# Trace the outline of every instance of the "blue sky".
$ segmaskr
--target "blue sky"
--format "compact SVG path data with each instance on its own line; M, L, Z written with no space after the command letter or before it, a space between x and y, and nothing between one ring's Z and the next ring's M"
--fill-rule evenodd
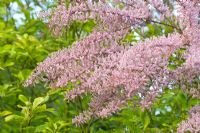
M25 17L23 13L19 13L19 7L17 3L18 2L14 2L10 5L11 7L11 12L12 10L11 14L14 15L12 17L18 22L15 24L19 25L23 24L23 19L24 21ZM33 2L31 2L30 7L34 9L31 11L31 14L35 17L37 17L37 14L43 10L38 6L35 6ZM52 3L54 1L52 0L47 0L47 1ZM25 0L21 0L21 2L25 4Z

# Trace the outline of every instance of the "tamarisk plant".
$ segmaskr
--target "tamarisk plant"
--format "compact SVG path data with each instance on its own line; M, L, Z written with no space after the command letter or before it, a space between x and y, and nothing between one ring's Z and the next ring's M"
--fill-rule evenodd
M92 98L89 104L89 108L77 116L72 121L77 125L88 122L92 117L100 118L104 118L109 116L123 108L127 101L137 94L141 99L140 105L145 108L149 108L155 98L162 92L162 88L174 84L178 84L190 94L198 98L200 97L200 92L199 83L194 86L190 85L199 78L200 72L200 0L170 0L166 3L161 0L113 0L112 2L103 0L94 1L90 0L86 1L78 1L73 0L67 8L63 0L52 12L42 12L40 15L41 18L48 18L49 27L54 35L59 36L63 33L63 28L69 27L71 23L78 20L85 21L92 19L96 21L96 25L91 34L77 42L71 47L55 52L42 62L38 66L27 81L25 82L25 86L33 85L39 81L43 81L49 84L51 88L58 88L67 86L68 82L76 83L78 79L81 84L76 84L75 88L66 93L66 100L72 100L79 96L86 94L91 94ZM132 43L124 44L122 40L128 34L135 29L139 28L144 29L148 23L157 24L173 28L173 33L163 35L145 39L136 43ZM169 57L181 48L185 48L184 58L185 62L176 69L169 69ZM198 132L200 126L198 126Z

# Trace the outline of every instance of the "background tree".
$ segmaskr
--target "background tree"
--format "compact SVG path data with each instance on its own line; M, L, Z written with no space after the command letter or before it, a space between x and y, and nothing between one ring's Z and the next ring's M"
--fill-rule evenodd
M186 1L179 3L184 16L178 17L170 12L176 7L169 1L164 1L164 4L153 0L148 3L139 3L136 1L129 1L127 4L122 1L110 1L98 3L86 3L83 1L68 1L64 4L50 1L31 1L27 0L21 1L14 0L8 1L7 0L0 3L1 16L0 23L0 69L0 127L1 132L96 132L171 132L176 131L179 122L187 118L188 110L193 106L199 104L198 96L199 79L197 75L195 80L190 80L196 73L192 67L184 64L189 64L198 65L199 56L198 51L199 44L197 40L199 38L198 3L195 9L195 3L200 1ZM155 67L147 67L146 73L139 72L139 75L132 73L126 72L127 68L132 69L140 66L130 66L136 62L143 65L146 60L140 61L135 59L142 59L135 53L141 54L141 49L144 49L143 58L150 62L147 57L154 57L160 61L159 54L155 49L159 47L163 57L161 60L167 62L167 69L171 70L169 74L156 67L164 67L160 62L153 61ZM131 74L139 81L143 80L140 76L148 74L151 78L144 88L133 95L131 83L125 74ZM36 74L42 74L39 78L45 81L39 83L33 87L28 87L24 88L22 84L41 60L45 60L36 69ZM157 87L157 83L154 78L161 83L163 83L161 73L167 74L173 82L169 81L170 85L163 84L162 93L156 90L152 91L152 86ZM54 8L53 12L41 13L41 17L50 17L43 21L48 22L51 31L49 32L46 24L42 22L38 19L36 14L41 10L51 10ZM190 111L191 118L198 118L198 108ZM181 123L179 130L180 131L189 125L192 119ZM121 73L112 73L119 69L118 61L123 61L124 58L126 62L121 62L120 69ZM112 76L112 82L107 81L109 73L115 74L114 79ZM85 85L90 85L92 91L83 89ZM115 86L113 92L109 90L107 85ZM50 58L45 59L50 52L61 50L50 55ZM61 71L63 66L69 68L67 71ZM67 90L66 98L72 101L64 101L64 96ZM72 117L75 124L84 123L77 127L72 122ZM119 106L121 108L113 108L112 103ZM81 94L89 91L90 94L78 96ZM82 112L89 107L93 112L90 111ZM79 117L73 117L83 112ZM85 73L81 74L85 70L90 70ZM185 58L185 53L190 56ZM123 96L129 94L129 98ZM148 9L149 5L154 8ZM186 40L180 41L183 37ZM129 86L131 89L124 89ZM94 64L99 64L96 68ZM119 80L121 84L116 84ZM50 83L50 87L45 83ZM146 65L153 64L148 62ZM178 34L184 34L184 37ZM92 82L97 80L101 82ZM117 110L117 113L111 113ZM155 13L152 17L151 13ZM72 64L68 63L72 60ZM53 77L58 74L60 76ZM158 46L160 43L162 47ZM100 101L104 102L102 105Z

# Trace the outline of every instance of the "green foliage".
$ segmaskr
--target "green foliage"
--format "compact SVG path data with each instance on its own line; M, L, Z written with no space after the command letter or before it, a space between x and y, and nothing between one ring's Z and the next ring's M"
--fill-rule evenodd
M48 1L27 0L23 1L19 0L2 0L0 3L0 133L16 133L20 132L31 133L61 133L65 132L74 133L88 132L95 133L117 133L162 132L173 132L179 122L187 117L187 112L191 106L192 106L200 102L199 101L188 96L179 90L181 88L173 89L166 89L164 94L159 97L151 109L151 111L145 110L144 111L139 107L134 105L132 101L137 101L139 97L134 97L123 110L109 118L100 120L101 119L93 119L87 124L77 127L71 123L71 119L80 112L87 108L87 104L90 99L90 96L85 96L82 103L79 97L73 101L69 102L64 100L64 95L67 90L73 89L73 84L69 82L67 87L56 90L49 89L46 85L40 83L34 87L23 88L23 84L24 82L39 62L43 60L52 52L69 46L78 39L88 35L96 24L92 19L85 23L79 22L75 22L68 28L64 29L63 35L57 38L53 37L47 28L46 24L35 18L34 9L30 4L34 4L34 7L39 7L43 9L47 9L54 6L55 4ZM141 29L137 29L130 33L123 41L130 42L138 41L138 37L141 39L148 37L157 36L163 34L167 34L173 31L171 27L158 24L147 24L147 31L143 32ZM181 49L170 57L169 65L172 69L181 65L184 61L182 57L184 49ZM21 24L17 23L20 19L14 19L13 16L16 12L11 8L13 3L17 3L18 7L17 12L24 15Z
M180 48L180 49L176 51L173 55L170 56L169 61L168 68L171 70L173 70L181 66L185 61L185 58L184 60L183 55L186 49L184 48Z
M20 129L22 131L24 130L28 132L29 131L30 133L29 129L27 129L32 123L41 121L42 120L47 118L41 113L49 112L52 113L53 111L53 109L47 107L45 103L46 102L47 102L49 98L48 94L46 97L41 97L35 98L33 102L32 103L23 95L19 95L18 99L22 102L23 102L23 105L17 105L18 108L21 108L21 112L17 115L18 114L10 114L5 117L5 122L14 122L14 121L18 122L17 125L20 123L19 127L20 126L21 126Z

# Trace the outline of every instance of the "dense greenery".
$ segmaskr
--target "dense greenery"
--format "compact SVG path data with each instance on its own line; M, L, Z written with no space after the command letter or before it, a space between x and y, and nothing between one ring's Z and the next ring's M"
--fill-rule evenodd
M73 132L71 133L90 132L94 133L113 132L119 133L126 132L171 132L175 131L179 122L187 117L187 113L190 108L200 102L183 93L178 86L174 90L166 88L165 93L156 101L151 110L143 110L137 105L133 105L131 100L127 107L120 112L107 119L96 119L92 120L87 124L77 127L71 123L71 120L74 116L87 107L87 101L91 99L89 96L85 97L85 103L80 101L78 98L72 102L64 101L64 95L68 89L73 89L73 85L69 83L66 88L61 88L58 90L52 90L42 83L32 88L24 88L23 84L37 64L47 57L51 52L56 51L64 47L69 47L75 41L91 32L92 28L95 24L92 20L85 23L79 22L74 22L62 37L53 37L47 27L47 25L36 17L36 13L34 9L37 7L44 10L54 7L56 3L47 1L27 0L0 0L0 133L19 132L25 132L29 133L34 132L50 132L54 133L61 132ZM161 24L154 25L148 24L149 33L144 36L149 37L161 34ZM169 63L169 67L173 68L181 64L184 61L176 56L170 58L171 66ZM138 29L127 36L124 41L137 41L134 32L140 32L140 29ZM23 19L14 17L12 17L17 14L21 14L25 17ZM165 26L166 32L172 32L172 28ZM180 55L183 50L181 50L176 52ZM132 99L137 101L137 96ZM18 7L14 6L12 5L18 5Z

